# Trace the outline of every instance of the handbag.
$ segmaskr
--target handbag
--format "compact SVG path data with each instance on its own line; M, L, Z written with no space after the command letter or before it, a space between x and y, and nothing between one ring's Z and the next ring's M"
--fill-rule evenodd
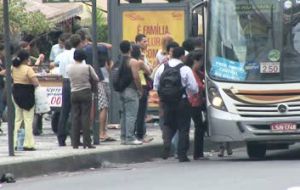
M91 85L91 90L93 93L97 93L98 91L98 82L94 80L91 74L91 68L89 65L89 81Z
M44 113L46 113L50 111L50 106L48 101L47 92L46 88L38 86L39 87L36 87L34 92L35 100L35 113L39 114Z

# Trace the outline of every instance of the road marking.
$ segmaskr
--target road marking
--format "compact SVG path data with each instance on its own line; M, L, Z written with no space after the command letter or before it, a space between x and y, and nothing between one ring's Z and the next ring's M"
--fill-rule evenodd
M300 190L300 186L295 187L297 186L293 187L291 187L286 190Z

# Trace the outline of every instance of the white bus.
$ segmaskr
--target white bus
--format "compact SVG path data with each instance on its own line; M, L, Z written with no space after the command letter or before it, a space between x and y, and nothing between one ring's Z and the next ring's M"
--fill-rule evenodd
M203 7L205 46L205 62L207 97L207 111L210 137L214 142L233 142L244 141L247 145L247 151L250 158L264 158L267 149L286 148L291 144L300 140L300 0L206 0L193 8Z

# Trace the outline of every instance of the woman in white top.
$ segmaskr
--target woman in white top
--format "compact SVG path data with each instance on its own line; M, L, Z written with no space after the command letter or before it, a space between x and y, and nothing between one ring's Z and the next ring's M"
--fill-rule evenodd
M161 49L159 50L158 51L156 55L156 65L154 66L157 66L163 63L166 59L168 57L167 46L170 42L174 41L173 37L169 34L166 34L166 35L162 37L161 45Z

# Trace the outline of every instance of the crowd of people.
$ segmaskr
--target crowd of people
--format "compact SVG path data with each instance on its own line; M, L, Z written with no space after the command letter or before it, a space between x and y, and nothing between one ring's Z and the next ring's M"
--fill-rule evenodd
M191 122L192 120L195 128L194 139L194 149L193 158L196 160L205 158L203 151L204 135L206 130L205 105L205 82L203 60L203 40L199 38L185 40L180 46L169 33L162 37L161 49L157 53L155 63L150 63L146 54L148 43L147 36L143 34L137 34L134 42L125 40L120 43L120 55L114 63L110 57L111 45L106 43L97 43L97 50L98 58L97 67L93 67L93 51L90 34L82 29L73 34L62 33L58 39L58 43L52 46L49 58L49 73L62 75L62 102L57 131L58 146L66 146L66 139L70 134L72 147L77 150L81 145L85 148L94 148L90 135L91 125L95 118L99 116L99 138L101 142L117 141L107 133L107 122L111 93L110 85L120 94L120 124L121 128L120 137L122 145L139 145L150 142L154 139L147 134L145 119L147 115L149 92L152 90L157 91L159 98L159 124L162 132L163 144L162 158L166 159L174 154L180 162L189 161L187 154L189 147L189 138ZM34 113L34 88L40 85L32 66L42 64L45 58L44 54L40 54L38 58L32 60L28 50L28 44L22 43L14 54L12 71L13 85L12 91L15 110L15 120L14 141L16 147L17 141L17 133L23 123L25 132L24 150L36 150L32 128ZM5 94L3 78L5 74L5 66L3 62L3 47L1 47L0 78L0 98ZM223 156L226 147L228 155L233 154L229 144L221 144L219 156ZM0 118L5 106L4 102L0 100ZM97 84L97 93L93 91L93 82ZM29 99L25 101L20 97L25 93ZM96 94L97 94L97 106L93 105ZM71 121L71 130L68 124L69 116ZM95 115L96 111L94 108L98 109L100 115ZM83 137L81 143L80 138L81 132Z

